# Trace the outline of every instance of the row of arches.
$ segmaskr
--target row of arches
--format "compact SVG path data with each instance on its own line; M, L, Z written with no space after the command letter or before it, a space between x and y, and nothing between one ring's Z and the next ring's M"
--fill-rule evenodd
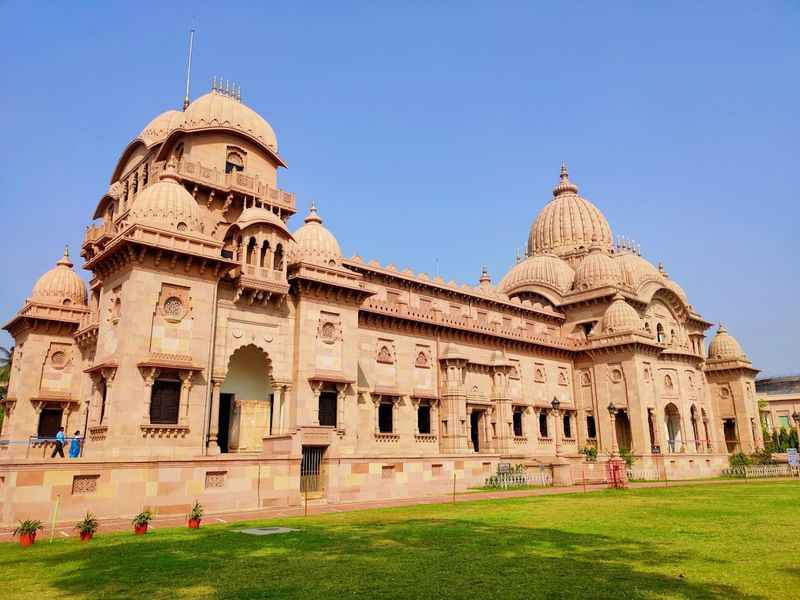
M273 249L269 241L264 239L260 245L255 237L250 237L247 243L244 260L247 265L263 268L271 268L275 270L282 271L284 267L284 248L282 243L277 243ZM237 242L240 254L239 258L241 261L241 255L242 241L240 237Z

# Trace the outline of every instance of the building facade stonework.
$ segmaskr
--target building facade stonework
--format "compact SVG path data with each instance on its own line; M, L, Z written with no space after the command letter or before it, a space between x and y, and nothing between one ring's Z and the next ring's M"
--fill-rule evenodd
M4 326L16 340L0 445L0 522L47 514L58 496L65 518L91 508L100 515L131 514L146 506L163 513L184 511L195 498L212 509L296 504L305 492L326 501L422 496L479 484L503 462L547 470L561 484L602 478L603 460L629 450L641 466L675 478L714 475L727 463L728 452L755 450L761 442L754 369L735 339L721 325L706 351L705 336L710 324L694 310L681 286L631 247L614 242L611 227L597 207L582 197L563 166L552 197L533 221L526 253L496 285L485 271L473 286L344 255L314 206L293 232L296 196L277 187L277 169L285 167L272 126L235 96L216 88L179 111L168 111L154 118L123 151L79 251L91 278L87 289L67 254L39 280L21 310ZM50 460L48 442L60 426L86 433L82 457L72 461ZM601 462L587 465L580 450L595 446Z

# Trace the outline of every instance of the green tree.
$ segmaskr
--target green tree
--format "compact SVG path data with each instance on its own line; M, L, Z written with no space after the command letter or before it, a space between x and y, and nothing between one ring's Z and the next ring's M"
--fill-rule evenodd
M10 350L4 347L0 347L0 400L4 400L7 394L8 384L10 379L13 356L13 348ZM1 430L4 417L4 408L0 406L0 428Z

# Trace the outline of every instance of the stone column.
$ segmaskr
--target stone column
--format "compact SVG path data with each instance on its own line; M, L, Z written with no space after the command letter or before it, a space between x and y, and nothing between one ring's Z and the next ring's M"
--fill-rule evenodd
M381 402L381 396L377 395L371 397L373 403L374 409L374 430L375 434L380 433L379 414L379 409Z
M142 419L142 425L150 425L150 414L152 395L152 388L155 380L159 374L159 369L152 367L142 367L142 372L144 379L145 386L143 399L144 405ZM106 410L108 410L108 383L106 383Z
M222 452L218 444L219 426L220 396L220 390L224 380L216 379L212 379L212 389L210 413L210 421L207 453L210 455L217 455Z
M420 435L419 426L419 415L420 399L412 397L410 399L413 412L414 411L416 418L413 419L414 425L414 435Z
M319 427L319 401L322 389L323 383L318 381L311 382L311 387L314 399L312 410L312 424Z
M112 387L113 389L113 384L116 373L116 367L106 368L102 369L102 375L105 381L105 414L104 419L107 424L111 414L113 394ZM148 408L149 406L149 395L148 397ZM149 409L148 414L149 416Z
M560 454L560 444L559 446L560 439L559 422L560 410L555 410L555 408L552 412L554 420L554 427L553 434L555 454L557 458Z
M616 409L612 410L614 411L609 411L610 423L611 447L611 454L618 454L618 446L616 430Z
M337 396L337 429L345 430L346 404L347 395L346 394L347 384L341 383L336 384Z
M192 385L193 371L181 370L179 374L181 381L181 387L179 407L179 424L183 427L187 427L189 422L189 396Z

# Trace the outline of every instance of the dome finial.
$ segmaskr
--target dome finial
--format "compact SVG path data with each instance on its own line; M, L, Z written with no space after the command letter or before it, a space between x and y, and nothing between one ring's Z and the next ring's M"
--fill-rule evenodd
M62 258L58 260L56 264L60 266L65 266L69 268L73 268L73 264L70 259L69 252L69 246L65 244L64 253Z
M313 200L309 209L309 214L305 217L304 222L309 223L313 222L321 224L322 220L317 212L316 204Z
M484 264L481 269L481 276L479 280L481 288L486 289L490 286L491 282L491 278L490 277L487 269Z
M578 194L578 187L569 180L568 171L566 161L562 161L560 172L560 180L557 186L553 190L553 195L556 197L562 194Z
M718 328L718 334L723 333L727 333L727 329L722 322L720 322Z

